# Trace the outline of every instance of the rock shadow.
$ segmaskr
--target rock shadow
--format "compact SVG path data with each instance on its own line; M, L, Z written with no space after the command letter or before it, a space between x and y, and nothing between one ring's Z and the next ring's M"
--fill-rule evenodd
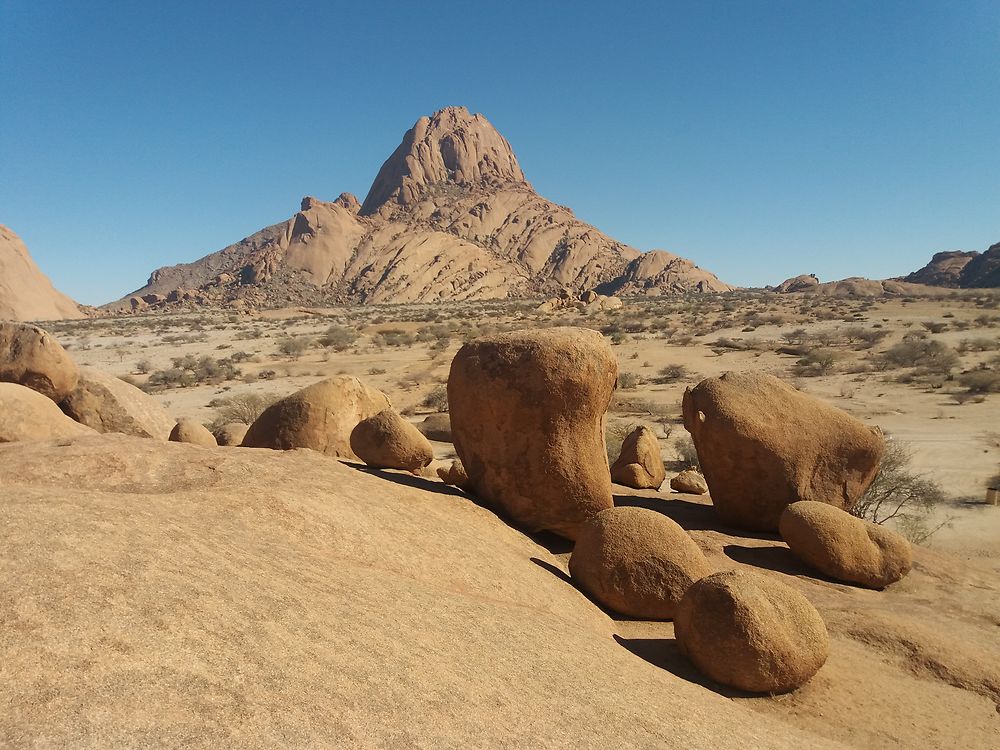
M699 672L681 651L676 638L625 638L616 634L612 637L622 647L656 667L663 669L686 681L696 684L727 698L748 698L759 697L759 695L723 685L712 680Z
M446 495L468 498L469 496L456 487L437 481L400 471L395 471L375 468L362 463L347 461L342 461L343 465L356 470L403 486Z
M720 521L711 506L686 500L661 497L629 496L615 495L614 500L616 506L640 507L658 512L666 516L688 531L698 530L719 532L732 536L769 541L778 541L780 537L773 533L751 531L729 527Z
M791 576L809 578L844 587L845 583L829 577L820 572L798 559L787 546L754 547L730 544L724 546L723 551L726 556L735 561L747 565L779 572Z
M624 615L608 608L592 596L588 591L581 587L564 571L551 563L531 556L530 561L553 575L563 582L569 585L575 589L593 605L599 609L612 620L617 621L650 621Z

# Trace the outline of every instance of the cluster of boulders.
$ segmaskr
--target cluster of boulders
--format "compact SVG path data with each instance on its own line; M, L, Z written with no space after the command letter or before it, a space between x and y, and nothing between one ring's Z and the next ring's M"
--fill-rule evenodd
M537 311L548 313L567 309L590 310L613 310L623 308L623 303L619 297L602 295L594 290L588 290L578 294L565 286L556 297L550 298L537 307Z
M807 598L771 575L715 570L692 536L664 514L644 507L615 506L612 483L657 491L667 478L658 439L650 427L638 426L624 439L618 460L608 464L604 420L619 375L616 359L604 336L589 329L563 328L517 331L477 339L462 346L452 361L447 387L449 411L414 425L394 410L387 395L350 376L323 379L271 405L250 425L225 425L213 433L192 419L171 420L153 399L130 385L91 368L80 368L46 332L32 326L4 323L0 325L0 440L47 439L110 431L208 446L232 445L283 450L308 448L335 458L363 461L371 467L434 476L471 494L529 532L550 531L575 541L568 568L575 583L603 607L630 617L674 620L678 646L700 670L716 681L750 692L780 692L794 689L812 677L828 658L829 641L823 620ZM683 423L692 436L704 474L692 468L673 476L669 486L678 492L709 496L722 523L739 528L779 532L793 554L826 577L878 589L899 580L911 569L911 546L896 533L849 514L875 474L884 450L882 433L768 375L728 373L688 389L683 398ZM430 439L453 442L458 458L447 465L435 461Z

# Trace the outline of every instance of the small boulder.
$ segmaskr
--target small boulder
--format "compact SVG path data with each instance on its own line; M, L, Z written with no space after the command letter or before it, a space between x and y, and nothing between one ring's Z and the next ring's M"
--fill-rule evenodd
M451 422L448 413L429 414L420 424L417 425L417 429L428 439L443 442L452 442Z
M569 563L571 577L602 604L624 615L646 619L671 619L683 595L694 582L711 573L712 569L700 548L680 526L665 515L652 510L635 507L615 507L600 512L581 526Z
M693 469L688 469L681 472L672 478L670 482L671 489L681 493L701 495L708 493L708 486L704 477L697 471Z
M787 692L803 685L823 666L829 654L829 638L825 624L817 610L800 592L777 580L757 573L737 571L727 571L710 575L693 584L684 595L674 616L675 636L681 650L701 672L719 683L750 692L773 693Z
M172 442L188 443L198 445L205 447L215 447L217 443L215 438L212 434L205 426L193 419L189 418L180 418L171 431L168 440Z
M80 367L77 385L69 395L61 401L60 407L69 417L102 433L121 433L140 437L166 440L174 424L174 420L156 400L138 388L118 378L91 367Z
M350 435L360 421L392 407L388 397L380 391L364 384L357 377L339 376L318 382L276 402L266 409L250 427L242 443L243 447L255 447L288 450L299 448L309 448L330 456L357 459L350 445Z
M51 399L32 389L15 383L0 382L0 443L33 441L57 439L96 434L92 429L78 423L63 413Z
M234 422L223 425L215 430L213 434L219 446L240 446L250 426L241 422Z
M856 517L842 510L826 504L812 501L801 501L789 505L782 514L779 524L780 534L796 557L831 578L872 588L880 589L903 578L912 567L912 551L909 542L899 534L883 526Z
M580 301L586 304L589 304L597 301L599 297L598 293L594 290L589 290L584 292L580 296Z
M437 475L444 483L458 487L465 490L469 484L469 478L460 460L455 459L447 466L437 468Z
M498 507L529 531L549 530L573 539L581 522L612 505L611 481L604 439L603 421L617 378L617 362L608 342L596 331L579 328L557 327L538 330L523 330L481 338L463 345L452 362L448 384L448 400L455 449L467 473L472 493Z
M727 372L686 390L682 405L684 426L692 435L717 514L724 522L741 528L774 531L784 507L800 500L817 500L848 510L853 507L873 479L884 451L884 440L880 430L868 426L839 409L800 392L769 374Z
M615 483L637 489L658 489L664 481L666 474L657 437L648 427L640 425L627 436L622 444L620 455L611 467L611 478Z
M362 420L355 426L350 436L350 445L353 452L367 464L373 467L415 471L430 464L433 459L433 449L426 437L411 423L391 409L385 409L377 414Z
M37 326L12 322L0 322L0 382L15 383L32 389L58 403L71 393L76 386L78 377L77 366L60 344L49 334Z

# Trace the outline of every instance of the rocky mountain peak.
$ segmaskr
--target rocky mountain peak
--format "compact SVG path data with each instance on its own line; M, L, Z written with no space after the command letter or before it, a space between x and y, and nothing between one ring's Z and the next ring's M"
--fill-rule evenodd
M402 142L381 167L361 208L361 215L372 215L386 204L413 205L431 186L448 184L465 188L519 185L530 188L509 143L482 114L470 114L466 107L447 107L428 117L421 117L404 136Z

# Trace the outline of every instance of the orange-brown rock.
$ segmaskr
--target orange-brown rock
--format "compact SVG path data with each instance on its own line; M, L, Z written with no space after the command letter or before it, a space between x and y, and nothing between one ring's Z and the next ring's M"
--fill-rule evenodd
M452 485L463 489L467 489L469 485L469 479L463 465L460 460L455 459L445 466L439 466L436 470L438 477L446 484Z
M23 242L11 229L0 224L0 320L7 319L18 321L76 319L85 317L77 304L68 297L55 289L50 281L35 264Z
M708 493L708 485L701 473L693 469L688 469L679 473L671 479L670 484L671 489L682 493L702 495Z
M604 441L603 421L617 378L617 363L609 344L597 331L565 327L511 332L478 339L464 345L453 359L448 382L448 397L454 445L469 478L469 486L476 495L506 512L520 525L532 531L546 529L574 539L581 522L612 505L610 474Z
M644 619L671 619L684 593L694 582L711 573L712 569L699 547L676 522L656 511L635 507L615 507L602 511L582 524L568 565L574 580L603 605L621 614Z
M223 446L240 446L250 426L242 422L235 422L223 425L214 430L213 434L218 445Z
M59 407L71 418L102 433L115 432L162 440L167 439L175 423L162 406L154 399L136 387L118 378L92 367L80 367L77 385L69 395L60 402Z
M426 437L430 440L445 442L452 442L452 436L450 418L447 413L429 414L422 422L417 425L417 429Z
M372 467L416 471L430 464L434 457L432 447L427 439L416 427L390 408L362 420L354 427L349 439L351 450L368 465Z
M658 489L664 481L666 474L657 437L647 426L639 425L623 441L619 457L611 466L612 481L625 486L640 489Z
M830 577L872 588L880 589L903 578L912 567L912 552L909 542L899 534L883 526L855 517L844 511L826 504L812 501L801 501L789 505L782 513L779 524L780 534L791 550L798 558Z
M679 647L701 672L719 683L750 692L779 693L790 691L806 683L824 664L829 654L829 637L823 619L804 595L778 580L756 573L737 571L727 571L710 575L693 584L684 595L675 614L675 633Z
M380 391L368 386L353 376L336 376L311 385L269 406L250 427L242 442L242 446L288 450L298 448L309 448L330 456L353 459L357 458L350 445L351 432L360 421L391 407L388 397Z
M168 437L169 442L177 442L198 445L204 447L213 447L217 446L217 441L210 431L203 425L195 420L190 418L182 418L175 424Z
M776 530L781 513L787 505L802 500L815 500L846 509L852 508L873 479L885 448L882 434L839 409L800 392L770 374L728 372L719 377L710 378L685 391L682 407L685 428L691 433L717 514L724 522L747 529Z
M53 401L34 390L14 383L0 382L0 443L47 440L93 434L93 430L76 422L64 414Z
M16 383L33 389L58 403L72 392L77 384L79 368L63 348L52 336L42 329L32 325L12 322L0 322L0 382Z

